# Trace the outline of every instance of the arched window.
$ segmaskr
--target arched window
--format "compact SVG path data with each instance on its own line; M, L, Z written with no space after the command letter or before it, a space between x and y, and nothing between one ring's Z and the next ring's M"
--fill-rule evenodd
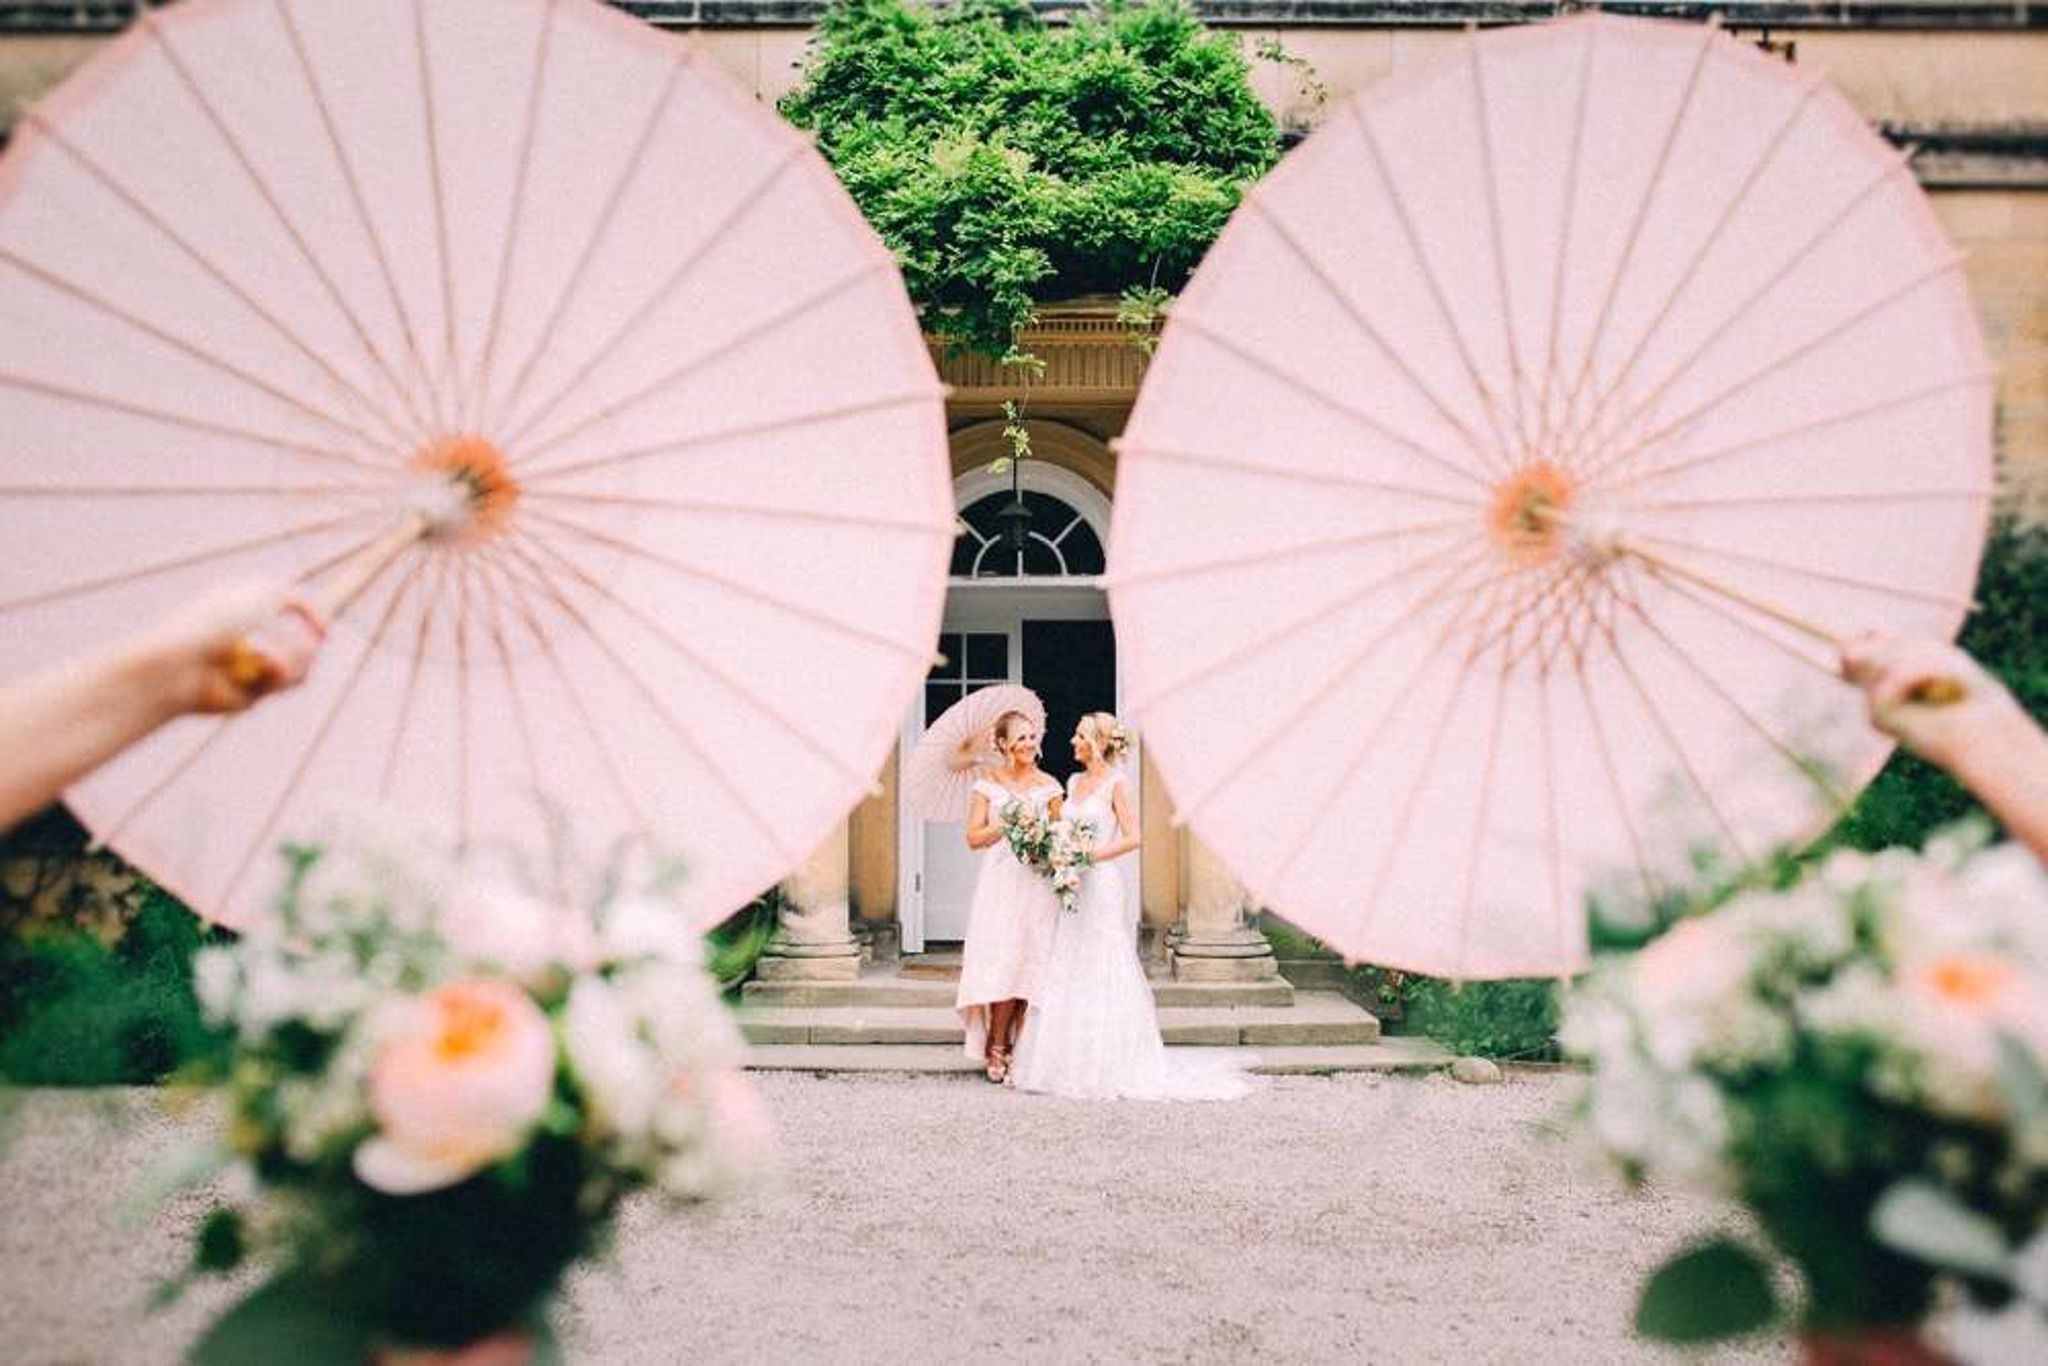
M965 530L956 542L950 572L956 578L1094 576L1104 572L1105 554L1101 539L1085 515L1060 496L1028 486L1020 491L1023 504L1030 513L1023 550L1014 549L1003 510L1012 504L1012 494L1006 489L973 498L959 512Z

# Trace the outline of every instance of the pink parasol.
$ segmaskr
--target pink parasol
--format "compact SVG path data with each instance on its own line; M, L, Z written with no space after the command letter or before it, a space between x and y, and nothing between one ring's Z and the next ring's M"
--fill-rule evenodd
M972 788L979 769L1001 762L994 746L994 726L1006 712L1023 712L1042 733L1046 720L1045 706L1035 692L1018 685L999 684L974 691L942 713L923 734L906 765L903 780L905 800L916 813L928 821L962 821L969 815Z
M541 849L559 817L586 849L639 837L684 859L691 916L712 922L794 868L870 785L931 656L953 526L940 386L892 261L809 143L675 40L590 0L192 0L141 19L21 122L0 175L0 428L0 616L15 658L77 652L160 615L226 574L284 578L343 614L309 683L236 721L181 721L68 794L91 830L210 917L243 924L265 904L274 847L331 807L383 800L445 827L465 848Z
M1820 79L1710 28L1593 17L1487 34L1343 107L1248 198L1176 307L1121 447L1110 579L1129 696L1179 811L1263 902L1360 960L1467 978L1567 972L1586 960L1585 895L1609 881L1654 893L1702 846L1749 858L1823 828L1889 752L1836 674L1831 640L1865 627L1948 637L1967 611L1993 486L1989 370L1955 253L1905 163Z

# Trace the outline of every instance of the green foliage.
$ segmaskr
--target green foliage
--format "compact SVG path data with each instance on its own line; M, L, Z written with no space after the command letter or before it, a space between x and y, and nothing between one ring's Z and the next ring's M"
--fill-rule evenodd
M1277 158L1277 127L1251 91L1246 60L1233 37L1206 30L1180 0L1109 0L1060 24L1043 21L1024 0L965 0L941 10L907 0L838 0L820 22L801 86L782 101L782 113L811 130L864 214L895 253L929 326L960 346L995 356L1007 354L1040 300L1135 287L1172 289L1184 280L1226 222L1243 191Z
M1976 592L1978 606L1958 638L1962 647L2002 680L2031 715L2048 723L2048 525L2025 525L2005 516L1992 527ZM1903 751L1891 761L1822 844L1822 849L1843 846L1870 851L1899 844L1918 848L1932 831L1982 809L1951 777Z
M1411 1030L1424 1034L1457 1053L1501 1059L1546 1060L1557 1056L1556 1033L1560 1018L1559 986L1552 978L1459 983L1411 975L1402 984L1403 1012Z
M1762 1329L1777 1321L1781 1313L1766 1262L1749 1248L1724 1238L1695 1246L1667 1261L1645 1285L1636 1310L1635 1329L1644 1338L1682 1345L1711 1343Z
M210 933L187 909L154 887L120 938L110 945L84 929L58 925L0 937L0 1075L17 1084L70 1086L150 1083L211 1054L220 1040L203 1022L191 983L192 958Z
M723 987L733 989L750 974L777 927L780 913L787 901L780 886L773 888L706 934L707 968Z

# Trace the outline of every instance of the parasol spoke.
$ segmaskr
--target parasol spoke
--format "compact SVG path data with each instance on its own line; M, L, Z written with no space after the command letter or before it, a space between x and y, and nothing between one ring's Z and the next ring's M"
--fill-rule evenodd
M387 497L387 489L373 485L349 483L298 485L190 485L172 486L132 484L102 485L69 484L61 486L25 484L0 484L0 497L98 500L108 498L167 498L171 499L233 497L329 499L348 496Z
M456 685L453 691L456 738L453 787L455 795L458 856L466 855L471 845L472 815L472 732L473 716L469 637L471 614L472 556L462 556L456 563L457 585L452 632L456 656Z
M1462 560L1416 597L1400 614L1351 649L1326 671L1310 695L1286 714L1255 733L1250 741L1208 784L1182 795L1172 817L1173 825L1187 825L1216 794L1231 784L1259 758L1270 753L1274 743L1314 712L1347 681L1395 635L1434 606L1448 593L1467 582L1470 571L1484 562L1483 554Z
M1566 396L1567 422L1577 413L1580 397L1592 373L1622 285L1632 267L1651 209L1656 204L1671 164L1673 150L1694 105L1708 55L1722 35L1718 14L1699 27L1700 40L1675 110L1659 142L1651 174L1635 207L1621 252L1608 280L1592 331L1581 353L1580 362Z
M494 428L517 412L520 399L540 359L544 356L627 195L638 179L655 136L693 59L686 49L678 47L663 85L648 110L627 157L606 196L596 220L585 239L568 277L564 280L514 376L503 405L503 418L491 424ZM505 444L516 444L516 437L510 437ZM524 423L516 431L524 432Z
M20 122L38 134L158 234L322 374L353 401L359 413L383 425L387 441L402 448L411 440L382 406L311 347L227 271L197 247L104 166L77 147L33 108L22 111Z
M372 337L366 324L344 295L334 277L313 250L303 230L285 208L283 202L202 87L163 24L151 9L138 9L137 21L158 47L201 114L285 234L331 304L336 308L377 372L385 378L418 428L429 429L395 368ZM276 1L289 33L297 32L283 0Z
M535 500L695 514L718 518L730 517L839 526L956 539L955 528L915 518L817 509L781 508L758 503L697 498L528 488L525 495ZM0 495L7 491L0 485Z
M661 566L686 577L724 589L821 628L920 661L921 667L929 661L929 647L915 646L746 583L731 576L631 542L564 517L533 508L529 511L534 520L545 522L578 537Z
M538 800L548 787L542 776L529 708L507 636L503 608L497 591L485 591L483 595L487 620L486 631L501 671L511 705L522 760L527 776L531 796ZM502 570L495 557L481 554L476 559L476 568L482 587L489 590L497 583Z
M117 413L174 428L194 431L296 456L373 471L390 479L397 473L392 466L368 463L349 452L317 445L272 433L120 398L113 395L7 371L0 371L0 386L83 406Z
M507 419L519 419L515 432L524 432L554 412L558 405L590 379L690 278L705 257L737 229L741 221L758 206L789 171L800 164L801 155L810 144L794 138L787 147L773 158L762 176L684 256L652 293L611 331L555 390L530 413L522 417L508 410Z
M1755 861L1700 774L1692 756L1685 748L1654 692L1645 685L1621 644L1620 633L1612 621L1604 618L1599 623L1610 655L1617 664L1666 745L1677 759L1689 783L1720 829L1729 846L1744 864ZM1601 586L1615 602L1623 601L1611 580L1603 579Z
M1653 873L1636 821L1632 801L1621 779L1613 748L1600 707L1591 687L1589 661L1584 657L1591 645L1583 645L1571 671L1578 684L1601 770L1605 776L1647 899L1653 903L1660 895L1657 877ZM1595 616L1589 612L1582 620L1591 628Z
M1495 439L1495 447L1500 456L1495 462L1498 471L1511 472L1515 463L1507 454L1514 446L1499 423L1498 400L1478 370L1462 328L1451 309L1435 269L1426 252L1405 195L1394 178L1365 105L1355 101L1348 106L1353 121L1362 134L1377 175L1403 231L1404 240L1418 268L1437 311L1452 336L1464 373L1478 400Z
M1831 490L1800 493L1777 493L1733 496L1638 500L1629 504L1634 511L1663 511L1761 506L1768 507L1817 504L1835 506L1880 505L1920 502L1986 501L1996 497L1997 489L1990 487L1971 488L1917 489L1882 491Z
M1509 693L1508 678L1512 663L1504 658L1497 683L1495 701L1489 725L1476 798L1476 806L1460 901L1461 905L1457 944L1457 959L1462 962L1467 960L1471 928L1486 848L1498 755ZM1503 656L1509 649L1504 645Z
M1515 429L1525 455L1532 446L1524 391L1525 379L1512 293L1509 281L1494 148L1486 92L1483 57L1484 46L1475 27L1469 29L1469 54L1475 117L1481 152L1481 173L1487 199L1489 236L1504 348L1509 364L1510 391Z
M1409 452L1468 482L1489 490L1492 484L1486 477L1443 457L1435 449L1416 438L1390 426L1349 400L1306 382L1302 376L1263 357L1220 330L1212 329L1190 312L1175 313L1173 325L1178 333L1191 334L1228 353L1244 364L1361 427L1387 439Z
M1135 455L1145 459L1198 468L1216 469L1319 487L1336 487L1390 493L1474 509L1482 506L1481 500L1409 484L1370 479L1344 472L1310 471L1298 467L1256 462L1243 458L1147 444L1141 446L1120 440L1110 443L1121 455Z
M560 548L538 537L527 537L528 543L546 554L586 588L624 613L627 617L667 645L694 668L714 680L743 706L765 719L843 777L853 781L871 796L882 792L872 773L864 773L828 748L815 735L717 663L714 657L690 646L680 634L633 603Z
M1489 460L1482 440L1410 363L1399 346L1392 345L1345 286L1302 243L1290 223L1254 189L1241 200L1243 209L1266 223L1290 254L1315 277L1347 316L1361 336L1365 337L1445 422L1458 432L1473 455L1484 465L1500 466L1501 456Z
M377 438L365 428L341 417L219 355L190 338L155 323L71 278L6 248L0 246L0 261L97 313L153 339L339 433L356 437L366 451L375 452L384 449ZM354 458L350 462L385 475L390 472L390 462Z
M1605 381L1589 411L1585 426L1597 428L1609 405L1622 390L1675 307L1697 277L1701 266L1743 208L1796 127L1803 121L1816 95L1824 88L1825 78L1817 71L1806 78L1796 99L1698 244L1621 365Z
M299 790L345 705L355 697L358 686L423 565L416 560L396 587L342 684L336 689L332 700L308 737L281 790L254 831L214 904L228 904L271 836L282 815ZM381 576L387 566L380 566L376 573Z
M378 801L390 801L402 744L410 728L411 716L417 697L426 659L428 639L436 610L447 588L451 570L450 557L442 554L430 562L437 571L434 585L421 602L413 642L413 651L401 691L400 702L381 767L378 785Z
M1867 321L1927 285L1957 271L1965 260L1960 253L1952 253L1930 268L1915 275L1846 318L1711 395L1677 417L1668 419L1637 441L1625 444L1628 450L1641 451L1698 421L1758 384L1826 346L1850 334ZM1626 457L1611 455L1604 465L1595 465L1595 472ZM1630 422L1650 411L1640 407L1628 415Z
M1814 763L1800 756L1789 743L1775 733L1697 656L1666 631L1643 605L1634 589L1617 588L1617 596L1622 604L1650 635L1702 682L1751 730L1795 769L1811 780L1840 816L1851 802ZM1644 565L1641 570L1656 577L1650 567ZM1659 583L1668 587L1667 581L1659 579Z
M1799 423L1668 463L1642 466L1613 473L1618 464L1584 482L1586 488L1618 489L1671 477L1741 454L1773 450L1802 437L1855 422L1967 388L1994 385L1997 378L1995 372L1986 371L1952 378Z
M1163 581L1182 579L1367 546L1412 535L1431 535L1452 530L1472 530L1476 521L1467 516L1293 542L1275 547L1125 573L1114 570L1103 576L1104 587L1122 591Z
M1134 713L1143 713L1158 703L1270 649L1378 593L1381 590L1437 564L1460 549L1466 551L1468 559L1478 559L1468 544L1455 542L1403 564L1387 574L1347 590L1339 596L1260 633L1218 657L1211 658L1125 700L1126 707Z
M1886 583L1856 575L1819 569L1776 557L1671 535L1637 529L1631 533L1631 540L1678 548L1712 558L1766 568L1821 582L1825 582L1903 600L1928 603L1963 611L1971 610L1975 605L1972 599L1951 594ZM1660 556L1660 560L1673 572L1687 575L1708 588L1717 587L1714 578L1680 562Z
M458 406L462 431L475 431L487 406L507 292L525 221L525 206L532 167L540 109L545 102L546 80L559 6L558 0L547 0L538 27L532 79L526 93L518 163L505 231L505 246L499 261L477 369L470 389L461 394Z
M861 398L803 412L737 424L642 445L581 460L520 471L521 484L531 487L549 479L663 456L694 452L729 442L941 400L945 391L941 388L922 388L908 392Z
M1730 604L1747 605L1738 600L1729 600L1722 595L1699 592L1682 578L1667 573L1661 565L1647 562L1643 567L1669 589L1777 648L1781 652L1835 683L1843 682L1836 665L1813 657L1776 632L1765 627L1763 620L1783 624L1778 617L1766 616L1760 621L1755 617L1736 614Z
M663 396L708 367L804 318L806 314L896 268L892 257L879 250L855 268L827 284L809 292L666 371L640 387L547 436L529 442L524 436L533 424L525 422L506 444L519 450L518 464L554 449L644 403Z
M794 861L803 855L788 844L781 832L736 779L715 761L691 724L669 703L627 656L618 650L575 603L551 584L545 590L552 601L577 624L594 645L640 695L699 767L710 774L717 784L744 813L782 859ZM537 583L547 583L544 567L521 547L531 538L517 532L506 544L506 552L525 565Z
M1556 750L1551 692L1551 668L1546 660L1538 672L1538 735L1544 833L1554 934L1559 952L1567 952L1570 918L1564 890L1565 876L1557 786Z
M103 831L93 836L89 848L93 853L105 849L121 836L172 787L198 764L226 732L232 716L223 714L206 718L206 732L154 783L126 806Z
M1771 297L1781 283L1862 206L1871 202L1876 192L1909 168L1909 154L1901 152L1889 157L1881 170L1867 180L1849 200L1797 246L1776 269L1738 303L1673 365L1615 424L1618 431L1628 429L1639 414L1652 410L1672 385L1761 303ZM1580 473L1585 480L1599 477L1610 465L1625 457L1625 452L1594 463Z
M0 615L116 587L126 586L162 574L240 555L359 521L376 513L378 509L359 510L195 551L49 589L40 590L0 601Z
M1595 24L1584 25L1585 38L1582 47L1571 140L1569 144L1562 199L1562 217L1553 266L1543 379L1538 401L1540 420L1537 451L1547 459L1558 434L1553 424L1552 398L1562 367L1560 340L1567 277L1567 250L1573 240L1577 206L1579 177L1587 122L1595 47L1600 28Z
M445 420L449 429L456 429L462 417L462 396L465 390L458 354L455 330L456 304L441 147L424 10L424 0L413 0L413 24L423 130L433 208L434 234L442 308L442 324L445 371L450 407ZM442 390L436 386L437 413ZM461 847L467 848L466 835Z

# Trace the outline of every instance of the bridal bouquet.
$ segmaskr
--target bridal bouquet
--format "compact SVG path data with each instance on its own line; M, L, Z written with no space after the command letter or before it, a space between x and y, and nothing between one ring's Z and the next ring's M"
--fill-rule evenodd
M1076 911L1082 875L1093 864L1092 851L1097 836L1093 821L1061 819L1052 823L1048 831L1045 871L1063 911Z
M1562 1037L1567 1049L1595 1067L1579 1115L1596 1148L1632 1179L1680 1181L1732 1196L1752 1212L1768 1238L1804 1275L1802 1323L1810 1344L1861 1338L1913 1354L1940 1281L1961 1285L1970 1300L2017 1303L2038 1334L2048 1297L2048 1248L2039 1235L2048 1211L2048 876L2024 848L1946 836L1924 853L1837 854L1787 887L1744 890L1713 912L1683 921L1636 955L1599 967L1569 1002ZM1696 1343L1764 1327L1781 1316L1765 1262L1746 1244L1722 1238L1667 1262L1645 1287L1637 1327L1651 1337Z
M394 1345L453 1346L505 1335L545 1339L547 1305L567 1268L602 1247L623 1197L645 1187L685 1203L717 1198L749 1176L768 1137L762 1108L740 1071L742 1041L701 961L701 944L663 896L673 878L612 879L583 906L539 899L512 883L460 874L433 849L407 835L379 831L297 854L276 914L232 946L204 951L194 969L203 1007L233 1038L218 1084L222 1123L210 1169L230 1193L201 1223L190 1276L261 1261L271 1278L216 1323L194 1360L287 1360L309 1333L344 1342L355 1361Z
M1019 800L1011 800L1004 803L997 814L1005 840L1016 859L1026 866L1042 873L1047 872L1050 866L1051 823L1038 808Z

